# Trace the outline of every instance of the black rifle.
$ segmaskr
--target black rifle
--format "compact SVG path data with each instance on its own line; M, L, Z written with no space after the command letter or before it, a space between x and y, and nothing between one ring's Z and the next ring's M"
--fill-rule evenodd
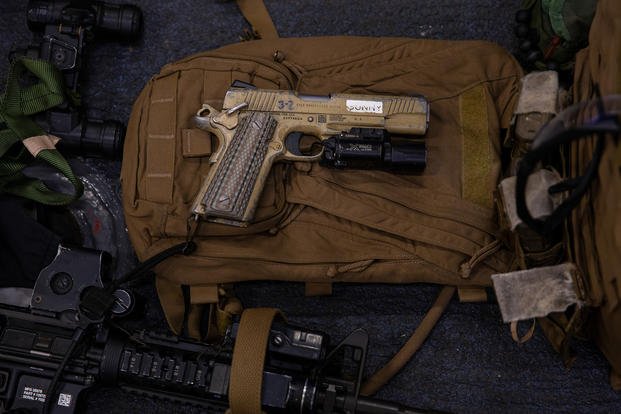
M211 413L224 413L228 406L228 392L233 347L238 323L233 323L225 340L216 346L188 339L142 331L129 336L108 328L105 319L92 309L98 308L92 303L85 303L85 297L102 298L93 292L102 291L105 285L104 272L105 255L97 251L60 247L56 259L41 272L34 288L29 309L0 303L0 400L6 409L28 409L35 413L47 412L58 414L75 412L80 392L95 385L110 385L175 402L188 403ZM271 328L263 375L262 404L266 412L311 413L412 413L419 412L396 404L359 396L358 392L365 360L368 340L365 330L356 330L336 347L330 347L328 335L275 321ZM113 315L125 314L131 307L131 298L127 291L120 289L113 293L116 302L111 309Z
M86 119L78 104L79 81L84 60L84 53L87 43L97 35L108 37L129 38L135 37L140 33L142 25L142 13L136 6L112 4L97 1L75 0L30 0L27 9L27 23L33 34L33 43L26 49L12 52L12 56L22 56L49 61L63 74L69 98L66 102L39 115L36 119L43 129L61 138L60 147L84 156L103 156L117 159L121 154L125 127L121 122L113 120Z

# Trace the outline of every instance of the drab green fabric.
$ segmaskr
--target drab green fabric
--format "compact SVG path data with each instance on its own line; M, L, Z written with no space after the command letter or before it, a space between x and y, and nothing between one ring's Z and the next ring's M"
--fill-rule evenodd
M22 147L11 151L18 142L29 137L46 134L29 116L41 112L65 102L64 83L62 75L52 64L46 61L22 57L14 61L9 72L5 94L0 99L0 123L4 129L0 130L0 191L17 195L48 205L65 205L79 198L83 191L83 184L74 174L65 158L57 150L41 150L36 158L44 161L65 176L74 187L74 194L59 193L48 188L44 183L37 179L26 177L21 171L35 159ZM38 80L33 84L24 85L19 82L28 72Z
M544 11L548 14L553 30L560 36L564 39L569 40L573 39L565 23L563 14L563 10L565 6L566 0L542 0L542 7Z
M522 0L521 9L531 10L530 28L537 33L537 41L538 47L543 54L549 53L548 60L535 62L536 69L545 70L549 61L554 62L560 65L560 69L566 70L572 67L575 53L587 45L589 28L596 8L597 0ZM561 42L557 44L553 43L555 37L561 38Z

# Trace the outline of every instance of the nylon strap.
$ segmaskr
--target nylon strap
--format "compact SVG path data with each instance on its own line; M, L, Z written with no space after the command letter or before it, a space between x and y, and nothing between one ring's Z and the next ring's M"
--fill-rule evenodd
M56 145L61 139L57 137L52 135L40 135L26 138L22 141L23 144L34 157L37 157L40 152L45 149L49 149L51 150L56 149Z
M522 344L530 340L533 336L535 331L536 325L536 321L534 318L529 329L524 335L520 337L518 331L518 321L514 321L510 323L510 329L512 338L517 344Z
M328 296L332 295L333 287L332 282L305 282L305 296L309 297L314 296Z
M488 298L487 292L486 292L485 288L473 287L458 287L458 295L460 302L465 303L485 302Z
M235 341L231 369L229 392L229 402L231 414L261 414L261 395L264 363L271 326L274 318L281 315L279 310L272 308L252 308L243 312Z
M67 178L74 188L73 194L63 194L50 189L40 180L27 177L21 172L34 158L23 148L13 154L8 154L9 150L18 142L31 137L46 135L44 131L29 117L65 102L63 75L52 64L46 61L22 57L14 61L9 72L5 94L0 100L0 123L5 123L5 129L0 130L0 192L5 192L28 198L41 203L51 205L66 205L80 197L83 191L83 184L74 174L65 158L55 149L47 148L36 151L36 159L44 161ZM35 83L24 86L20 81L29 72L39 80Z
M621 374L620 374L613 369L611 369L610 374L610 381L612 388L616 391L621 391Z
M262 39L277 39L279 36L275 26L263 0L237 0L237 3L243 15L252 27L253 31Z
M361 387L360 394L364 396L369 396L374 394L395 375L400 371L420 348L447 307L456 289L454 286L444 286L433 305L409 339L391 360L383 367L374 373Z

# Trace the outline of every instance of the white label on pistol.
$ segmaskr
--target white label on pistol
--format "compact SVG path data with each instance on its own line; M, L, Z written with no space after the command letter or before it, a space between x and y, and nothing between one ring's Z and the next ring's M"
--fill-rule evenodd
M347 110L351 112L364 113L370 113L383 114L383 101L374 101L352 100L347 99L346 104Z

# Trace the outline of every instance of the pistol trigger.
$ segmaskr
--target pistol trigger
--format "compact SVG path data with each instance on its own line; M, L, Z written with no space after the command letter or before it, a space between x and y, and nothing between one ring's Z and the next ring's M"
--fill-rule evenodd
M286 137L284 141L285 148L289 154L298 157L304 157L304 160L308 161L317 159L323 153L323 146L321 140L314 136L303 132L295 131L289 133Z
M300 143L303 135L303 133L299 132L292 132L287 135L285 142L285 147L288 151L294 155L299 156L304 156L300 147Z

